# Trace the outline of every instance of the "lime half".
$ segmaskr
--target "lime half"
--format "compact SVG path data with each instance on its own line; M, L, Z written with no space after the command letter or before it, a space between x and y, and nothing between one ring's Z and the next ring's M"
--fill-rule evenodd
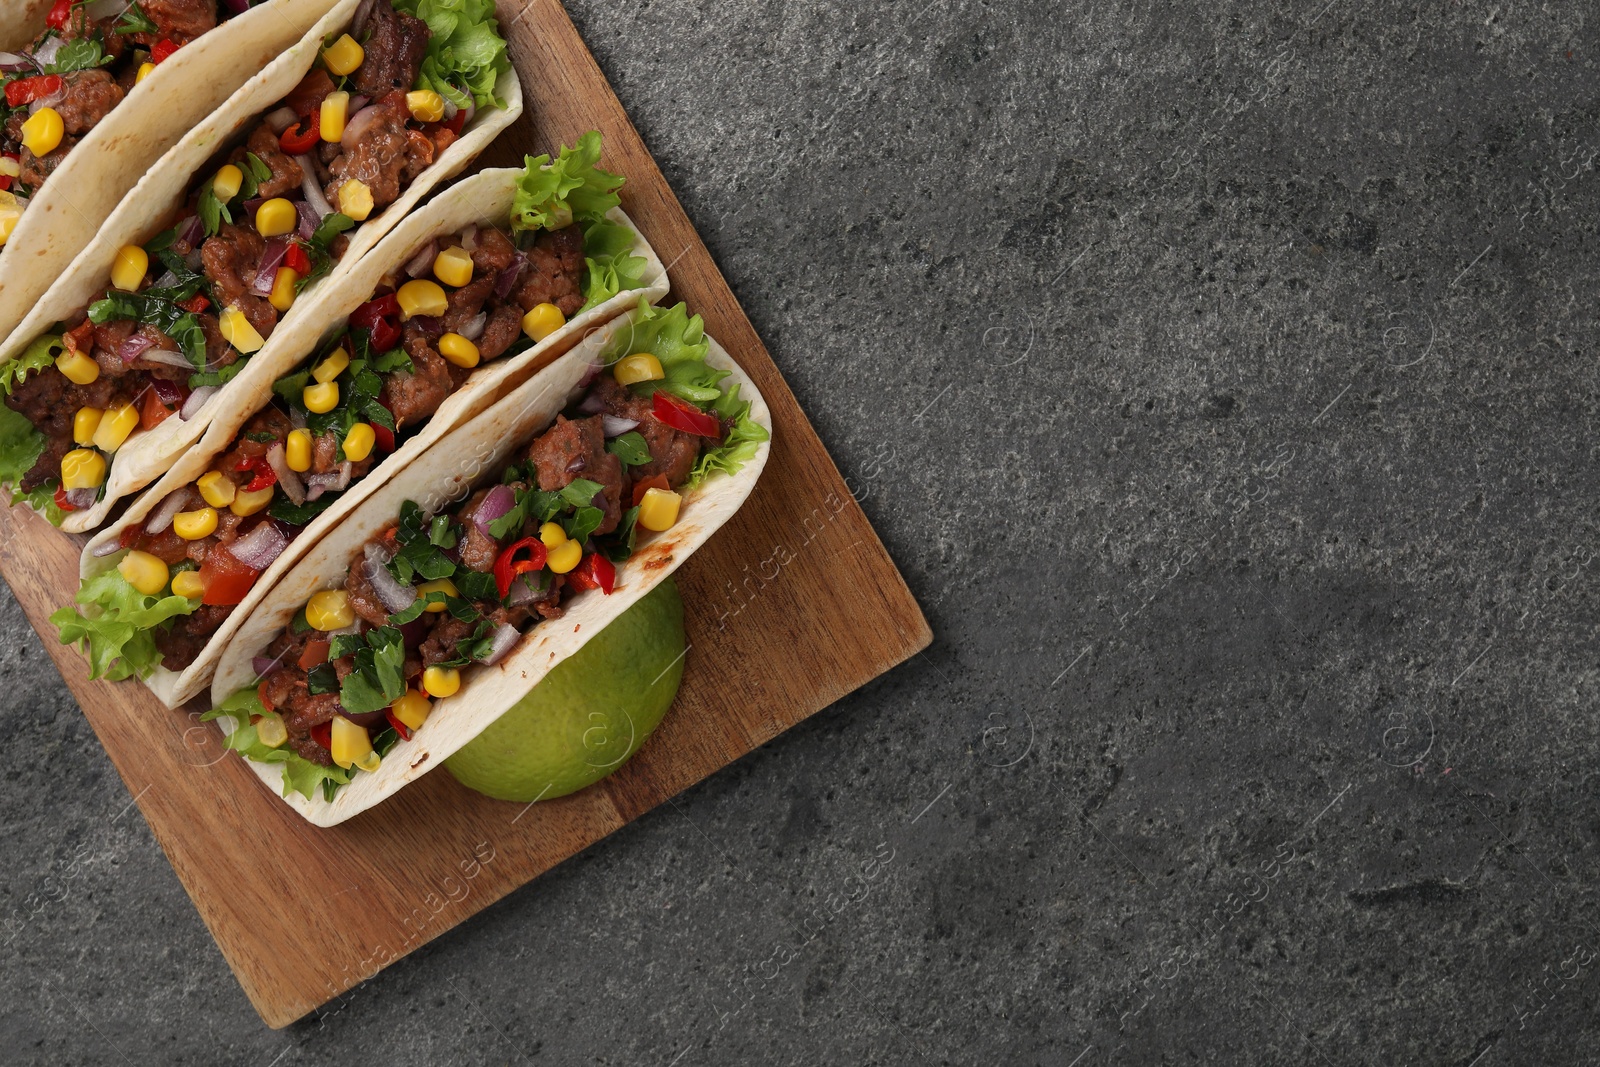
M588 786L615 771L633 755L660 723L678 692L686 659L682 603L675 584L669 577L564 661L486 730L444 762L449 771L466 787L498 799L522 802L559 798Z

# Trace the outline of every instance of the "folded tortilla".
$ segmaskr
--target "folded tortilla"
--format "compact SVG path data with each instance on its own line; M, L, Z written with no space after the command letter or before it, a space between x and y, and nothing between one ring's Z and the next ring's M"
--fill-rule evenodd
M229 422L229 416L247 417L270 392L271 383L308 352L336 314L323 299L433 188L458 174L522 111L521 85L513 68L501 76L495 89L506 107L480 110L455 141L392 204L351 231L349 248L327 276L308 288L282 316L265 345L250 357L250 365L187 421L171 416L149 431L136 431L113 457L102 498L93 507L69 513L61 524L68 533L90 532L101 524L121 499L149 485L198 442L213 421ZM16 356L56 323L74 315L105 292L119 248L144 242L160 231L217 152L251 129L262 113L294 89L311 68L327 35L339 33L351 20L359 0L342 0L327 16L171 149L108 219L95 241L74 260L66 275L42 297L0 349L0 364Z
M135 86L117 106L80 140L32 198L0 253L0 337L10 337L52 284L78 270L73 257L102 241L95 236L125 196L146 174L166 165L162 155L198 126L203 126L245 83L259 80L334 7L332 0L272 0L231 17L171 55ZM0 9L4 48L23 46L41 31L51 4L42 0L15 0ZM1 362L20 350L9 343L0 353ZM339 7L353 12L356 0L341 0Z
M227 404L218 406L197 446L186 442L176 463L115 522L89 541L81 558L81 577L86 580L115 567L117 556L94 556L102 546L116 543L123 530L142 522L168 494L191 484L230 443L252 415L273 399L272 384L344 327L350 313L368 300L385 275L395 271L434 238L456 233L472 224L507 227L521 168L486 170L454 185L399 224L372 251L323 283L311 310L293 323L292 341L275 347L284 323L229 388ZM270 593L274 584L386 481L435 447L452 429L474 418L579 342L588 331L636 306L642 297L653 303L666 295L670 284L663 264L634 225L619 208L608 216L636 233L632 254L646 259L641 288L626 290L575 317L527 351L482 364L461 388L448 397L420 431L342 494L337 502L308 524L261 576L193 664L180 673L158 668L145 683L171 707L181 704L204 690L228 641ZM157 430L177 421L169 417Z

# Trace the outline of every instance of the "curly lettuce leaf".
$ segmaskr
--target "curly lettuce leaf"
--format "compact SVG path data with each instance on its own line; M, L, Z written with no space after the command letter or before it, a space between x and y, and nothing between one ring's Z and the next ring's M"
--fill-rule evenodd
M255 762L281 764L283 772L282 795L287 796L293 790L310 800L320 787L329 800L338 787L350 782L351 771L334 766L319 765L303 758L286 744L276 748L269 747L260 740L256 726L251 722L252 716L261 716L266 712L255 689L246 689L238 692L202 716L201 721L209 721L225 716L233 720L236 728L226 739L226 747Z
M46 445L45 437L24 416L0 404L0 483L15 487L38 461Z
M770 439L767 429L750 417L750 403L738 398L740 383L734 383L709 409L725 422L732 419L732 427L721 445L704 453L697 462L686 482L686 488L695 488L716 472L734 474L747 462L755 457L761 443Z
M640 288L648 263L646 258L632 254L636 234L627 227L603 218L586 227L584 245L586 272L583 289L585 301L578 313L588 310L625 291Z
M548 155L525 158L525 171L519 180L512 207L512 226L514 233L538 230L559 230L576 221L589 225L603 220L607 212L621 203L616 191L624 184L624 178L597 168L603 144L599 132L591 130L580 137L575 145L562 148L554 163Z
M15 386L23 382L30 375L54 363L58 354L64 350L64 343L61 334L44 334L31 343L20 355L0 366L0 393L9 396Z
M55 494L59 483L55 478L25 493L13 491L9 503L13 506L19 503L24 503L41 513L53 526L60 527L68 513L56 503Z
M504 107L506 103L494 94L499 76L510 68L506 42L499 32L492 0L395 0L394 9L412 14L426 22L431 36L414 89L432 89L461 108L473 103L478 107Z
M59 629L62 644L78 644L91 662L91 677L119 681L135 675L146 679L162 661L153 639L156 628L175 617L191 613L199 607L201 600L174 595L160 597L141 594L114 568L83 582L75 598L78 604L97 610L85 614L69 606L50 615L50 621Z

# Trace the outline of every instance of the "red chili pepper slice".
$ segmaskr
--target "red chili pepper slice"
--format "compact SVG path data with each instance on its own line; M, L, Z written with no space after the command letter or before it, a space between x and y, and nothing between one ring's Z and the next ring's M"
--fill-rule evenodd
M280 146L284 152L290 155L302 155L312 150L320 141L320 110L313 112L306 118L284 129L280 136ZM303 133L296 132L304 124L309 128Z
M74 0L56 0L47 16L47 24L51 27L57 29L63 28L69 20Z
M257 692L258 698L265 712L271 713L275 711L275 705L267 698L267 687L269 679L263 678L258 684Z
M568 585L581 591L600 588L604 595L610 595L615 587L616 568L609 560L597 553L590 553L577 568L566 576Z
M395 730L399 737L403 740L409 741L412 736L409 728L393 713L392 709L385 709L385 716L388 722Z
M163 38L154 45L151 50L151 62L158 65L177 51L181 46L169 38Z
M256 455L248 455L241 458L236 464L235 469L242 472L254 470L262 466L264 462L264 457Z
M452 134L459 135L465 123L467 115L465 109L457 110L457 114L447 121L443 123L444 127L450 130Z
M331 750L331 721L318 724L312 727L309 732L312 740L325 749Z
M143 524L135 524L123 530L119 535L118 542L120 548L132 548L138 541L143 533Z
M706 413L685 401L657 390L653 399L653 415L659 421L668 426L686 433L718 439L722 436L720 421L714 416Z
M311 270L310 258L304 247L299 242L291 242L285 256L284 264L302 278L308 275Z
M257 468L254 478L244 487L244 492L256 492L276 484L278 479L274 470L269 466L264 465Z
M178 303L179 307L186 311L198 314L208 309L210 305L208 298L200 293L196 293L192 298Z
M366 302L357 307L349 317L349 326L371 330L375 324L382 319L395 317L399 314L400 308L397 294L391 293Z
M386 319L380 319L371 327L370 338L373 349L380 353L388 351L397 346L401 338L401 329Z
M9 190L14 179L12 175L0 175L0 191ZM17 153L6 152L0 154L0 156L14 161L20 163L20 158Z
M665 491L670 489L670 484L665 474L658 474L638 481L632 486L632 506L639 507L645 494L652 487Z
M307 642L306 646L296 664L303 670L309 670L328 661L331 642L324 640L312 640Z
M63 82L61 76L56 74L47 74L11 81L5 85L5 96L7 105L16 108L33 102L38 99L50 96L62 90Z
M370 424L374 434L376 447L383 453L390 453L395 450L396 444L393 432L374 422Z
M54 501L57 507L64 511L70 512L79 510L67 501L65 487L58 487L54 494ZM136 541L141 528L135 527L131 531ZM129 531L124 530L122 537L127 537ZM127 544L121 547L129 547Z
M502 551L495 561L494 572L499 595L503 599L507 596L514 581L521 574L542 569L546 563L547 549L538 537L525 537ZM525 549L529 555L524 559L515 559L516 555Z

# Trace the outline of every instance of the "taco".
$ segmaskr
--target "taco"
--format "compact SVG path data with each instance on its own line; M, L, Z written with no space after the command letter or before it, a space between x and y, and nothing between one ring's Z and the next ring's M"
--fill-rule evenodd
M101 0L92 2L9 0L0 11L0 269L0 338L10 333L32 303L62 274L120 200L166 151L250 78L303 36L334 4L334 0Z
M0 413L0 479L69 532L84 532L101 524L118 500L152 482L201 435L251 377L269 379L306 352L325 323L317 306L324 278L361 259L433 186L460 171L520 110L520 89L488 6L470 30L464 18L438 33L411 12L470 0L347 0L167 154L114 213L102 233L0 348L0 385L8 410ZM464 35L482 48L456 51L455 42ZM85 411L103 413L95 427L81 422Z
M604 327L471 423L465 424L367 498L284 578L229 643L216 672L209 718L221 719L231 748L312 823L331 826L368 807L438 765L497 719L548 673L681 565L748 497L769 455L770 415L754 385L681 304L667 309L643 305Z
M320 342L275 376L237 382L239 405L213 420L204 439L85 549L78 605L54 614L64 641L84 640L95 675L116 679L138 673L168 704L177 705L204 689L227 640L283 574L379 485L582 338L584 331L637 305L663 297L669 284L659 261L617 205L620 179L591 165L601 148L596 134L555 160L533 158L526 169L488 170L462 182L407 219L327 291Z

